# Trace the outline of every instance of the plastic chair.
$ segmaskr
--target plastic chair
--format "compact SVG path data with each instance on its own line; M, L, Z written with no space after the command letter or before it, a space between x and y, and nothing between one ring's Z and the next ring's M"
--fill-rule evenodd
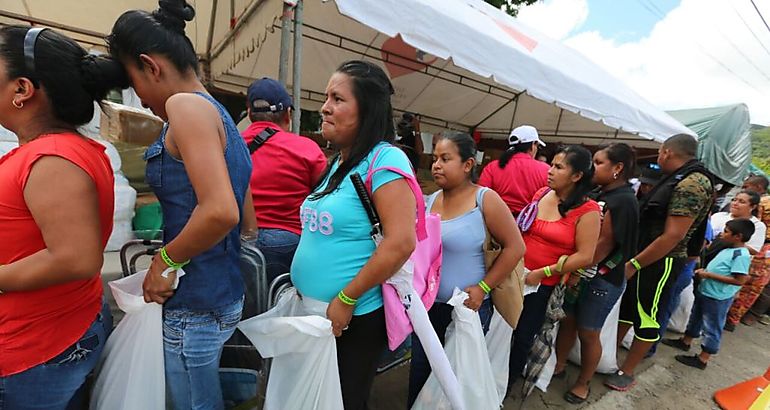
M139 259L145 256L153 257L163 245L163 242L159 240L151 240L137 239L126 242L120 249L120 259L122 272L122 276L126 277L131 275L137 273L137 263Z
M260 394L260 387L267 374L265 360L261 357L256 349L241 331L236 329L231 338L225 342L220 362L220 379L224 398L228 408L244 404L244 400L250 402ZM241 248L240 267L244 283L244 302L242 316L242 320L257 316L268 309L268 300L266 264L263 254L253 244L243 243Z
M276 277L271 283L269 287L268 294L268 299L267 301L268 309L273 307L278 300L281 294L288 289L293 286L291 280L290 273L285 273Z

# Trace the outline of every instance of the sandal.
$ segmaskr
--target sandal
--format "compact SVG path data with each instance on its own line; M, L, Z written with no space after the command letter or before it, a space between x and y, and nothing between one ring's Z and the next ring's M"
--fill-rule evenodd
M552 375L552 379L565 379L566 375L566 366L561 372L555 373Z
M588 398L590 396L591 390L589 386L588 391L586 397L584 398L577 395L570 390L566 391L563 397L566 402L573 404L581 404L585 402Z

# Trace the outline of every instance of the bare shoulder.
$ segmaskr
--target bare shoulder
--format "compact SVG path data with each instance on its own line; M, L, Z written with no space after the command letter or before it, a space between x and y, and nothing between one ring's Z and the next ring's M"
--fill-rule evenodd
M196 119L218 116L217 110L212 103L201 96L191 93L179 93L169 97L165 104L169 119L169 121L180 118L186 121L195 121Z
M503 202L502 198L500 196L497 192L490 188L485 190L483 194L483 199L485 204L491 203L495 204L499 202ZM483 188L478 188L481 189Z

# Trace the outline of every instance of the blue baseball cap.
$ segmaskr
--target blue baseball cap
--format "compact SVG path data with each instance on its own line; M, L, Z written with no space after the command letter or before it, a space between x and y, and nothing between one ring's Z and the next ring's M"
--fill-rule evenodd
M289 107L294 108L291 98L283 85L274 79L264 77L253 82L249 87L247 93L247 98L249 106L252 112L279 112L287 110ZM261 100L268 102L269 106L265 107L254 107L254 101Z

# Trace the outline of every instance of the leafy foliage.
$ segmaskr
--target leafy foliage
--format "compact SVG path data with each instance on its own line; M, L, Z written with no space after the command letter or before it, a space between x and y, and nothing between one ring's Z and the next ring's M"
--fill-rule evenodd
M752 145L753 163L767 174L770 175L770 127L761 127L763 126L752 125L751 133Z
M484 0L488 3L499 9L501 9L510 15L516 17L517 13L521 7L531 5L539 0Z

